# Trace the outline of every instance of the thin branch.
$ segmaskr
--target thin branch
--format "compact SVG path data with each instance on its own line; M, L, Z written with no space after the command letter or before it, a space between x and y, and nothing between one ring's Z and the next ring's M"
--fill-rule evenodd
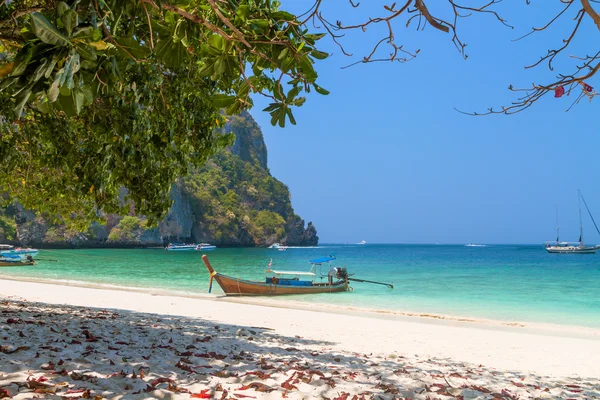
M142 6L144 10L146 16L149 29L150 41L150 45L151 49L154 49L153 34L152 26L151 23L150 16L147 9L146 5L143 1L142 3Z

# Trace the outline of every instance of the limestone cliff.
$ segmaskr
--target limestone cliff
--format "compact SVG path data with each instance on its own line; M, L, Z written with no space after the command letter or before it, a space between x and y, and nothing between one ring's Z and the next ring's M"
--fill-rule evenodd
M267 151L260 128L247 112L237 116L230 117L224 131L232 132L237 136L234 144L211 159L204 167L181 179L173 186L171 193L173 204L166 218L155 228L147 228L144 218L132 214L128 216L104 215L105 224L94 224L85 232L73 232L60 225L51 225L32 211L22 209L18 204L4 209L0 217L0 243L9 243L42 247L107 247L162 246L172 241L206 242L222 246L266 246L278 241L287 245L310 246L319 243L315 227L309 222L306 227L303 219L294 213L287 186L271 176L267 166Z

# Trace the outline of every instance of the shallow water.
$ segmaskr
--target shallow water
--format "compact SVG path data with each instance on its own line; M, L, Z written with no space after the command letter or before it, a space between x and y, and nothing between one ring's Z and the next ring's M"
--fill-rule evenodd
M219 272L241 278L262 280L269 260L273 260L273 269L308 270L310 266L307 260L335 254L338 266L346 266L355 278L394 283L395 289L367 283L351 283L355 291L344 293L280 297L279 300L333 305L343 307L436 314L505 321L535 322L600 328L600 255L548 254L542 246L490 245L483 247L468 247L460 245L324 245L317 248L291 248L286 251L271 249L219 249L207 253L215 269ZM0 276L88 284L160 289L197 294L208 293L208 273L201 261L199 252L168 252L162 249L87 249L83 250L42 250L38 256L39 262L36 267L0 268ZM215 282L213 294L222 294ZM55 263L43 259L59 259Z

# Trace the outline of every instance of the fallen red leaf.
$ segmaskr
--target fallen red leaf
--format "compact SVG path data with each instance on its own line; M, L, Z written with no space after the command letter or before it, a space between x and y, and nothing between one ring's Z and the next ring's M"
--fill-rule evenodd
M244 390L253 389L259 392L264 392L269 393L276 390L275 388L271 387L259 382L254 382L247 385L242 386L237 390Z
M198 393L191 393L190 396L192 398L196 398L209 399L213 398L213 396L207 392L211 391L209 390L211 389L205 389Z

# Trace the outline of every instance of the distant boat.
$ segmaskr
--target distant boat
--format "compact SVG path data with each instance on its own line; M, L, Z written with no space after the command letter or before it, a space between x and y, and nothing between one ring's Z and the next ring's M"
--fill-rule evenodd
M366 245L367 242L365 240L360 240L362 241L357 244L361 245Z
M165 249L168 251L192 251L196 250L199 245L197 244L191 244L173 243L169 243L169 244Z
M279 246L278 249L280 251L285 251L289 248L286 246Z
M39 250L31 248L15 248L12 245L0 244L0 257L4 257L11 256L11 258L17 257L21 260L29 259L28 258L29 255L33 259L39 252Z
M480 244L476 244L470 243L464 246L469 247L484 247L487 245Z
M585 206L597 230L598 228L588 207L584 199L579 190L578 191L578 201L580 225L580 236L579 241L574 243L566 242L560 242L559 236L558 215L558 208L556 213L557 227L557 238L555 242L549 242L545 244L546 250L550 253L561 253L594 254L600 247L600 245L590 246L585 246L583 239L583 232L581 212L581 200L583 200Z
M216 249L216 246L205 243L200 243L202 244L197 245L195 249L195 250L200 251L211 251Z
M282 245L279 243L273 243L273 244L268 247L268 248L273 249L279 249Z

